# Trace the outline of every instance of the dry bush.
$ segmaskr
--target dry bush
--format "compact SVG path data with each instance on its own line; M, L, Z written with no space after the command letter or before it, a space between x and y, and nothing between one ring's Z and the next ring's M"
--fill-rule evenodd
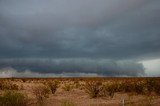
M73 102L66 100L62 102L61 105L62 106L75 106Z
M102 89L100 93L100 96L110 96L112 99L114 95L117 90L117 84L113 83L114 84L106 84L102 86Z
M160 81L153 78L149 79L146 80L146 85L148 93L151 94L149 93L154 92L159 95L160 95Z
M19 88L19 90L24 90L24 85L22 83Z
M143 94L146 92L146 87L145 83L140 81L141 82L130 81L127 81L123 82L121 87L122 91L127 92L125 93L130 93Z
M109 83L105 85L103 85L103 87L101 88L103 88L100 94L101 96L105 96L107 95L111 96L116 92L122 92L127 93L140 94L144 95L145 94L151 94L149 93L154 92L159 95L160 95L160 81L158 79L152 78L148 78L150 79L142 80L138 81L137 79L135 80L127 80L116 82Z
M156 94L160 95L160 82L157 82L155 88L155 90L154 90Z
M0 84L0 90L19 90L19 88L17 84L13 84L12 82L7 81L3 82L5 81L1 81Z
M146 88L145 83L141 82L136 82L138 83L134 82L134 92L138 94L145 94L146 92Z
M128 93L129 92L133 92L134 90L133 86L134 86L132 82L128 82L126 80L123 84L122 82L122 88L124 92Z
M95 98L95 97L99 96L99 94L102 89L102 83L101 82L93 81L89 81L91 82L86 82L85 88L86 92L87 93L88 93L91 98Z
M155 86L156 84L156 80L152 78L151 79L147 79L146 81L146 85L148 92L150 92L154 91Z
M24 78L23 78L20 80L24 83L28 80Z
M71 91L74 87L74 85L70 83L65 83L63 87L61 88L66 91Z
M80 85L79 81L74 81L74 87L76 88L80 88L81 85Z
M152 78L153 79L148 79L146 82L147 89L150 95L151 92L155 92L156 94L160 95L160 81L157 80Z
M38 103L43 103L46 97L47 99L49 96L50 90L47 86L43 85L40 85L38 86L34 88L33 87L33 92L36 97Z
M0 97L0 106L27 106L28 100L26 96L20 93L19 93L12 91L5 91L5 93L1 96Z
M51 81L46 84L49 86L49 87L52 93L52 94L56 94L55 93L58 87L58 82L57 81L51 82Z
M103 84L102 89L100 95L103 96L110 96L112 99L114 95L115 93L116 92L122 92L123 91L123 87L122 83L118 82L111 82L113 83L109 83Z
M134 82L130 82L126 81L121 83L119 82L115 82L107 84L104 84L102 87L102 89L100 93L100 96L110 96L112 98L116 92L121 92L130 93L141 94L145 94L146 88L145 83L143 82L136 82L138 83Z
M111 85L115 92L123 92L123 84L119 82L113 82L115 83L111 83L113 84Z

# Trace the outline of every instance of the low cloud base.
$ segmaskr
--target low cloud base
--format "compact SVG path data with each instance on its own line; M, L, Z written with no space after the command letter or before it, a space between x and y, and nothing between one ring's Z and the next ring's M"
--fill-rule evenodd
M0 77L64 77L68 76L70 77L89 76L135 76L143 76L145 75L145 71L142 63L134 62L136 61L119 61L103 59L5 59L0 61Z

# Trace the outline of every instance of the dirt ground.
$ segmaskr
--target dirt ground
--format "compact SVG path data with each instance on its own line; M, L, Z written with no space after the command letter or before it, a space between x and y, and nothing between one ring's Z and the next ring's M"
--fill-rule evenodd
M158 94L160 89L159 87L160 78L76 78L74 79L70 78L44 79L29 78L25 79L14 79L10 78L12 79L1 79L0 82L0 87L1 87L0 91L0 95L3 95L5 91L2 87L3 84L11 85L12 84L18 86L18 90L14 90L14 85L12 90L11 88L11 91L15 91L20 93L26 96L27 98L27 106L160 106L160 95ZM94 98L86 92L86 88L87 82L90 82L94 81L101 82L102 86L104 84L108 85L113 84L113 86L115 82L119 82L118 85L122 82L127 82L123 84L123 88L125 84L128 84L133 82L137 84L142 84L139 82L142 82L143 86L137 86L140 87L146 86L145 84L155 85L154 81L158 81L155 87L156 87L158 91L157 92L152 92L143 94L143 93L138 94L140 93L127 92L117 91L115 92L113 97L107 94L108 95L103 96L103 95L95 97ZM39 90L41 84L44 87L49 88L49 92L47 97L44 97L42 103L39 102L36 95L34 91L34 89ZM52 91L48 84L49 84L49 82L55 83L56 81L58 86L57 87L56 92L52 94ZM67 84L72 87L70 88L69 89L69 90L64 89L65 85ZM143 83L143 82L148 81L148 80L152 82ZM154 87L150 86L148 86L152 88ZM7 82L11 82L9 83L7 84ZM131 88L133 87L135 86L131 86Z
M83 90L81 90L77 88L75 88L69 91L65 91L60 87L59 87L55 94L51 94L50 93L49 98L46 98L43 104L45 106L160 106L160 97L155 95L148 95L150 96L142 95L133 95L125 93L116 93L113 98L108 97L104 97L90 98L88 94ZM33 93L32 94L32 89L39 84L35 83L25 83L19 82L18 85L23 85L23 89L24 88L21 92L25 94L27 94L28 98L30 98L31 102L30 106L38 106L37 102L36 104L36 99Z

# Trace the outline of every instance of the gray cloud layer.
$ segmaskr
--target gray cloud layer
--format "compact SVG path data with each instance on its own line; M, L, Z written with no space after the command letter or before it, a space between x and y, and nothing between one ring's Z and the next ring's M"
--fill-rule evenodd
M19 60L11 59L0 60L0 68L2 69L6 67L11 67L17 70L27 70L29 69L35 72L46 73L54 73L58 74L65 73L88 73L95 74L103 76L141 76L145 74L143 65L141 63L137 63L132 61L119 61L107 60L101 59L103 60L97 59L57 59L18 59Z
M160 51L160 13L159 15L160 7L160 1L156 0L85 0L40 0L18 0L14 1L10 0L1 0L0 4L0 65L3 69L5 66L20 69L27 68L32 71L49 72L68 72L72 72L76 71L80 72L93 73L112 75L120 74L125 75L136 75L144 73L144 69L142 64L137 63L137 61L147 59L159 57ZM41 58L61 59L65 58L67 61L61 61L59 66L53 61L52 63L39 61ZM119 61L123 61L124 60L134 60L130 63L125 65L119 65ZM32 58L36 58L36 61L31 61L27 62L26 58ZM110 60L110 63L106 62L102 63L99 60L103 59ZM23 61L17 63L17 58L25 58ZM8 62L5 61L10 58L15 58L13 63L11 60ZM113 63L117 64L119 66L109 65ZM86 61L80 61L82 58ZM126 71L130 69L134 71ZM90 61L91 58L95 61ZM71 66L75 65L75 67Z

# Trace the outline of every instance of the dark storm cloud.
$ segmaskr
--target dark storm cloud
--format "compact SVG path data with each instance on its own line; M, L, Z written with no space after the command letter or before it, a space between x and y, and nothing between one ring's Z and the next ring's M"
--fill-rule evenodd
M143 66L137 62L141 60L158 57L160 56L160 30L159 32L160 24L160 1L156 0L93 0L84 0L86 1L78 0L50 0L46 1L42 0L18 0L14 1L10 0L0 0L0 57L1 59L0 66L12 67L19 70L23 70L23 68L35 71L51 72L51 70L56 73L69 70L73 71L77 70L80 72L94 72L94 66L98 65L97 71L100 69L98 59L104 59L116 62L126 60L133 60L132 65L123 65L125 71L120 71L118 65L115 70L114 66L104 63L104 72L98 71L94 73L112 75L121 74L130 75L131 72L125 70L132 70L134 76L144 71ZM65 58L67 62L60 61L64 65L54 65L55 62L48 62L43 65L37 65L44 62L37 62L42 58L60 59ZM26 58L35 58L37 61L30 61L26 63ZM14 62L4 62L9 58L15 58ZM17 58L25 58L23 62L17 62ZM86 59L84 64L78 60L83 58ZM94 59L95 62L87 62L88 58ZM88 65L93 67L92 70L88 70ZM71 65L77 63L76 67L71 67ZM75 59L73 63L70 59ZM142 71L135 71L140 70Z
M6 59L0 61L0 68L3 69L6 67L10 67L15 69L19 71L26 70L32 70L33 72L48 73L53 73L57 74L66 73L86 73L95 74L103 76L141 76L145 74L143 65L141 63L137 63L132 61L117 61L101 59L61 59L15 59Z

